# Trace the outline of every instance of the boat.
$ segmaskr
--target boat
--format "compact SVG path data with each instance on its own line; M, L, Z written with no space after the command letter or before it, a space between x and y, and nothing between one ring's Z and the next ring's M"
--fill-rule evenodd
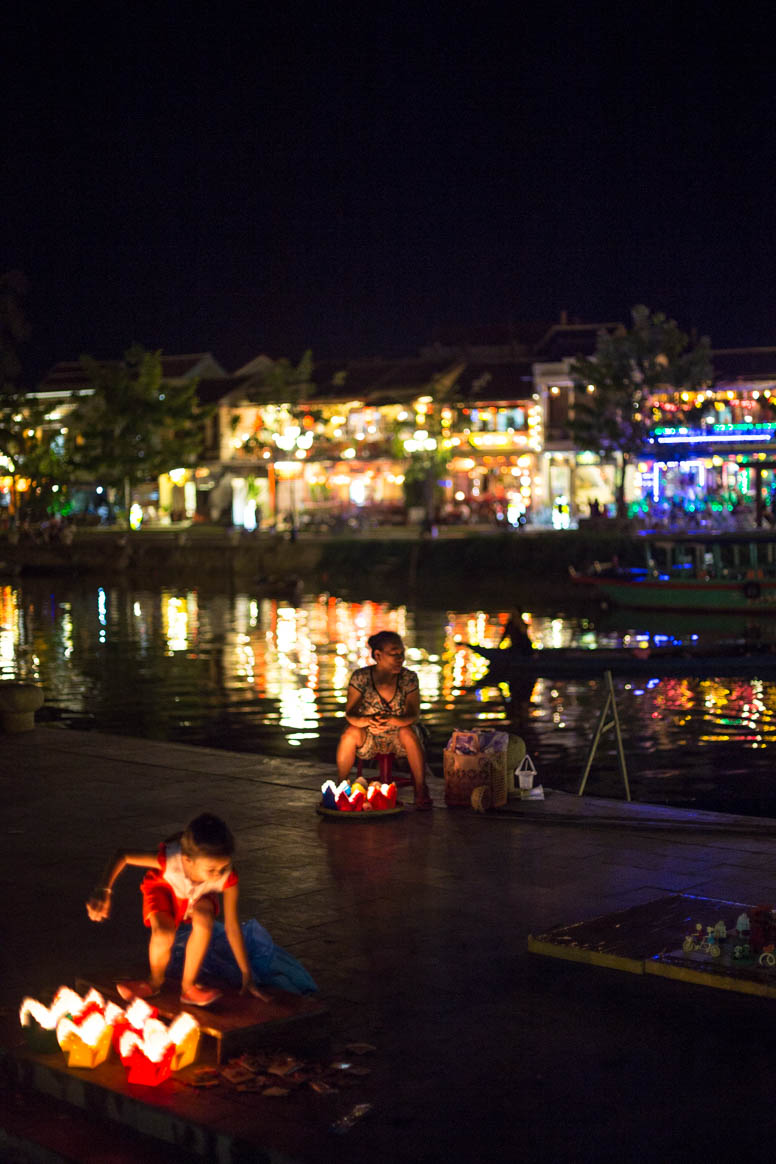
M721 534L711 538L701 535L645 539L645 565L623 568L616 562L599 565L583 572L570 568L572 583L584 589L603 606L675 611L742 613L755 616L776 614L776 539L770 534Z
M539 678L563 679L600 677L608 670L614 675L636 678L690 677L703 678L776 678L776 651L748 650L742 645L707 653L694 651L684 647L671 647L663 649L535 648L531 651L516 653L509 650L465 644L489 661L489 670L479 685L489 679L496 683L503 680Z

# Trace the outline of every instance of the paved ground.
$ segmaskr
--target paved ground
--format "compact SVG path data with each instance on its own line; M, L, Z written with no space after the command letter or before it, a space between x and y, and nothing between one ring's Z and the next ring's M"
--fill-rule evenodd
M526 936L678 891L750 903L776 902L776 822L681 812L552 794L544 804L515 804L515 812L483 815L444 808L442 781L432 788L440 808L367 825L323 821L314 812L323 773L320 766L41 726L29 734L0 740L0 885L7 915L0 967L0 1006L14 1008L23 994L42 992L87 971L119 972L143 959L144 935L138 919L137 872L125 872L115 897L115 919L106 927L88 923L82 902L107 854L119 846L151 847L205 808L229 819L238 838L242 915L256 917L313 973L332 1012L336 1046L362 1039L378 1047L363 1087L343 1093L328 1113L335 1117L362 1099L374 1103L374 1111L348 1135L333 1139L325 1118L295 1109L293 1098L255 1116L266 1145L298 1161L545 1161L770 1159L773 1138L774 1004L733 994L536 957L526 952ZM72 1160L112 1159L80 1147L74 1126Z

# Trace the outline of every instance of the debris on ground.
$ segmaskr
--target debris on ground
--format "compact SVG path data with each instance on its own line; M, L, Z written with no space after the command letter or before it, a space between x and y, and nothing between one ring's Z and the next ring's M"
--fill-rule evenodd
M372 1110L373 1105L370 1103L362 1103L356 1105L351 1111L330 1125L330 1130L336 1134L343 1134L349 1131L355 1124Z
M306 1060L284 1051L268 1050L243 1053L219 1067L200 1067L189 1074L184 1081L193 1088L210 1088L225 1084L242 1093L255 1093L271 1097L284 1097L305 1086L318 1095L337 1095L343 1087L356 1086L358 1081L372 1073L372 1068L353 1062L348 1058L336 1058L326 1062ZM377 1049L372 1043L353 1042L344 1049L353 1056L376 1053ZM356 1106L344 1119L361 1118L352 1114L362 1108L372 1108L369 1104Z

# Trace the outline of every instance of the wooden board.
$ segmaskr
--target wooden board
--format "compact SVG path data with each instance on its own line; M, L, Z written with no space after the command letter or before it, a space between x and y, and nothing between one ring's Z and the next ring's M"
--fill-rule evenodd
M679 894L665 897L579 923L556 927L538 936L528 935L528 951L548 956L618 969L637 974L649 973L672 977L683 977L677 972L681 967L686 973L685 981L697 981L700 974L711 986L724 979L734 982L752 981L751 968L727 964L724 975L719 974L719 967L710 969L713 960L702 955L683 955L681 947L685 936L694 930L696 923L712 925L721 918L732 925L739 913L753 908L745 904ZM776 984L776 972L759 971L760 975Z
M206 1008L184 1005L180 1003L180 984L168 981L159 995L149 1001L166 1021L183 1011L192 1014L200 1025L203 1035L214 1039L216 1063L220 1063L246 1049L282 1043L285 1047L291 1038L293 1042L323 1035L328 1025L328 1008L318 1000L270 987L264 988L271 997L267 1003L250 995L241 995L235 987L223 986L223 995L216 1003ZM82 993L94 986L104 997L124 1006L128 1005L115 990L115 980L102 975L89 975L76 979L76 989Z

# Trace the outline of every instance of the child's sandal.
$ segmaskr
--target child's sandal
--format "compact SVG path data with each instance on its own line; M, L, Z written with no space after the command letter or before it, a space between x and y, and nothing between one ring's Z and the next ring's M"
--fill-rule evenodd
M121 998L128 1001L136 997L145 1000L158 996L161 991L161 986L155 988L149 981L124 981L116 984L116 989Z
M202 1007L206 1007L218 1000L221 996L222 992L215 989L209 989L194 985L180 995L180 1002L185 1005L192 1005Z

